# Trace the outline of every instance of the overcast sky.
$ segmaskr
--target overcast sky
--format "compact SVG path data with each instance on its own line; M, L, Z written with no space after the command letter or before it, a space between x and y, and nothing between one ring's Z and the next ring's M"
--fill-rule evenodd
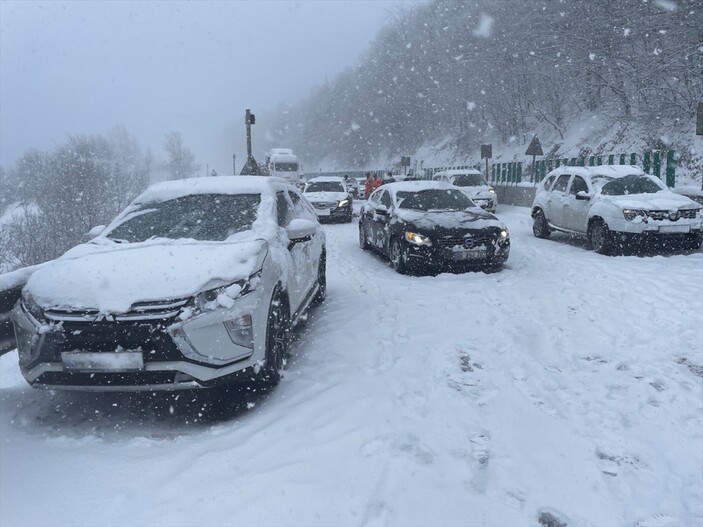
M122 125L160 158L164 133L173 130L181 132L200 164L231 172L231 153L243 153L245 146L234 143L233 127L242 123L245 107L260 115L284 102L296 102L313 88L356 62L397 7L420 0L217 1L169 2L58 2L0 1L0 165L9 166L28 148L48 150L65 141L69 134L105 133L115 125Z

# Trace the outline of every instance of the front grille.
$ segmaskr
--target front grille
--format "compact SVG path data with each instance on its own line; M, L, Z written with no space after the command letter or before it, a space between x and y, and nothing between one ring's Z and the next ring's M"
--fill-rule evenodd
M483 245L487 247L492 246L496 238L485 236L486 237L468 238L451 237L441 238L437 239L437 243L440 247L445 248L452 248L456 246L464 247L464 244L469 240L473 241L473 247L479 247Z
M79 351L98 352L114 352L118 350L142 351L145 362L158 361L188 360L180 351L165 329L177 319L173 318L160 321L85 321L81 322L67 321L62 324L62 331L48 333L40 356L39 361L61 361L61 352Z
M327 209L336 207L338 202L316 202L312 203L315 208L323 209Z
M682 218L685 219L695 219L698 211L697 209L686 209L677 211L656 210L646 211L646 215L650 218L656 220L665 220L676 221Z
M89 309L77 310L62 308L53 308L45 311L44 314L48 320L59 322L78 322L99 321L103 320L112 321L162 320L171 318L177 315L182 307L187 303L188 299L173 300L148 302L141 302L133 304L128 312L117 314L102 314L96 309Z

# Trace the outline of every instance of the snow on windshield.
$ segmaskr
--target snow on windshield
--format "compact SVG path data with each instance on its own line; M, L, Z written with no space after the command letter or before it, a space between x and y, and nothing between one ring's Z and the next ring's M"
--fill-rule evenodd
M233 234L250 229L257 216L257 211L262 199L259 194L238 194L228 195L196 194L161 202L146 203L140 206L107 234L107 238L117 242L140 242L155 238L181 239L186 238L200 240L223 241Z
M632 175L623 177L612 180L603 186L601 192L604 195L610 195L614 196L619 195L643 194L655 193L664 190L654 180L646 176Z
M306 193L317 192L344 192L344 188L342 184L338 182L330 181L315 181L309 183L305 190Z

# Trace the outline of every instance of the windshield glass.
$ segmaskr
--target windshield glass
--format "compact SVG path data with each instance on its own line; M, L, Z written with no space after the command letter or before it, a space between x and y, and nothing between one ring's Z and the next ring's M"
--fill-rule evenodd
M427 189L415 192L407 192L403 191L397 192L396 197L399 208L431 212L436 211L455 211L464 210L475 206L472 200L459 190Z
M486 186L488 185L482 175L476 174L462 174L453 177L452 183L456 186L464 187L475 186Z
M107 238L117 242L137 243L153 238L181 239L186 238L200 240L222 241L235 233L249 230L256 217L259 204L261 199L259 194L240 194L234 195L203 194L186 196L162 202L144 203L125 218L123 222L109 232Z
M338 182L330 181L322 181L320 182L312 182L308 184L305 190L306 193L313 192L344 192L344 188L342 184Z
M601 193L604 195L621 195L638 194L655 193L663 190L657 183L648 177L639 175L629 175L621 178L614 179L603 186Z
M298 166L297 163L292 162L294 163L279 162L274 164L274 170L277 171L293 172L298 170Z

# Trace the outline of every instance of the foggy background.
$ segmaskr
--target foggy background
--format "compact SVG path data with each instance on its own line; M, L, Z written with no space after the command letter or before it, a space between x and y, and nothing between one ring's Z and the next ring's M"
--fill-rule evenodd
M316 86L356 63L381 27L405 6L419 3L411 0L335 1L140 2L50 2L4 1L0 3L0 164L7 167L29 148L49 150L72 134L102 133L121 124L145 146L151 148L157 159L163 157L164 135L170 131L182 132L184 143L193 150L203 176L207 164L221 173L231 173L231 154L237 153L237 171L244 161L245 145L240 138L244 109L249 106L258 116L285 103L293 103Z

